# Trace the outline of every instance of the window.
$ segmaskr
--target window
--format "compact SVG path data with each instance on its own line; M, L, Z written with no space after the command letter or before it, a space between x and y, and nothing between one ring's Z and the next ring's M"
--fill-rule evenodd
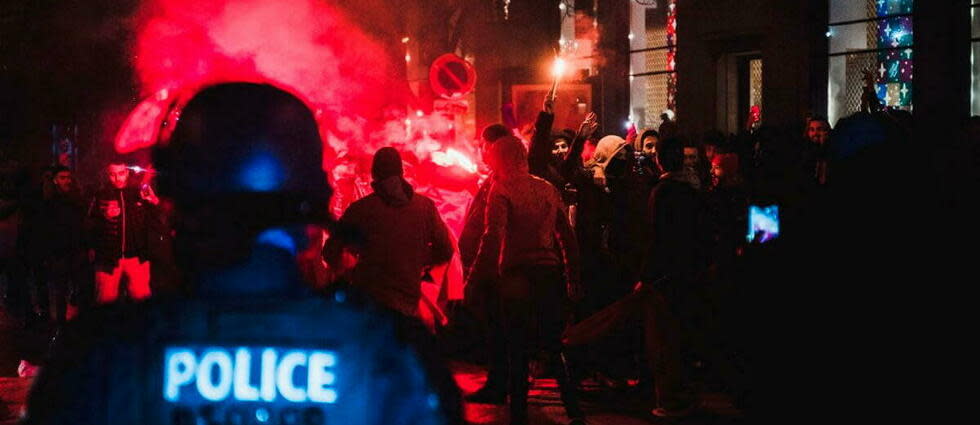
M634 122L639 130L658 127L661 122L661 114L668 110L673 114L676 110L676 75L675 66L676 44L676 0L642 0L631 2L630 41L630 120Z
M828 118L833 125L838 119L859 111L866 78L873 79L875 93L882 106L912 110L913 70L913 0L831 0L830 5L830 22L827 33L829 44Z
M971 115L980 115L980 1L973 1L970 9L971 17L971 111Z
M747 106L745 107L750 108L754 106L762 107L762 62L761 58L755 58L750 60L749 61L749 98Z

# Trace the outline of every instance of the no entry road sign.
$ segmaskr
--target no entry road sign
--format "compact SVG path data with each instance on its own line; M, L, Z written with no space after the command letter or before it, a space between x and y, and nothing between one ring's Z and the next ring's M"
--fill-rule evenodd
M431 65L429 78L430 84L434 92L440 96L449 99L457 99L471 92L475 86L476 80L476 71L472 64L455 54L449 53L437 58Z

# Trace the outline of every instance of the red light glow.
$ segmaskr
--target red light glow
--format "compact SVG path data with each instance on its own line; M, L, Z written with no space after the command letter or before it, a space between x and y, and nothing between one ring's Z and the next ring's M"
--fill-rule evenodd
M178 115L165 116L175 102L188 100L180 97L203 85L229 81L265 82L287 89L307 103L319 123L324 144L324 166L336 191L331 211L338 216L353 201L370 193L370 157L379 147L392 146L400 150L405 161L406 177L417 191L433 199L447 225L457 234L461 230L467 207L481 175L475 162L476 144L457 135L452 119L440 114L410 113L418 108L406 81L394 77L391 62L399 62L400 52L390 56L380 41L374 40L344 18L343 13L320 0L146 0L135 20L138 28L132 59L146 100L136 106L116 135L115 148L124 153L149 146L160 138L161 124L166 120L171 131ZM453 298L461 298L461 269L457 260L443 273ZM405 62L412 60L406 51Z
M115 137L115 146L117 151L126 153L150 146L157 140L164 114L166 114L171 104L168 89L163 89L143 101L129 114Z
M477 165L465 155L451 147L444 152L432 152L432 161L438 165L446 167L458 166L470 173L477 173Z

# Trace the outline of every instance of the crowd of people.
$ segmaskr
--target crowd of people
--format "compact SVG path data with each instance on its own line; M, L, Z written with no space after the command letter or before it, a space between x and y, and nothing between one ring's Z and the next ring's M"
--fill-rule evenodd
M708 374L744 409L752 408L751 361L741 334L748 306L742 289L754 267L753 256L779 242L776 232L750 226L750 207L778 206L783 221L792 221L835 180L834 160L848 155L849 146L831 144L831 124L818 117L807 118L801 131L779 132L755 125L735 136L714 132L696 138L680 136L673 122L656 130L631 131L624 137L598 134L598 118L591 113L577 129L554 129L553 100L546 100L527 141L502 123L486 127L479 138L481 156L490 171L474 195L458 238L447 228L432 199L416 192L404 177L401 154L391 146L376 151L371 169L373 193L355 202L326 229L329 234L317 255L331 272L307 279L341 282L404 320L448 323L445 311L422 294L423 280L431 280L431 269L459 257L465 282L465 300L454 316L468 315L482 326L472 330L486 337L487 384L468 397L471 402L503 404L509 395L512 424L527 423L528 378L534 359L541 359L538 372L556 377L567 414L574 424L585 423L577 389L584 379L597 378L610 388L647 387L653 392L652 415L682 418L698 407L693 375ZM57 330L80 309L118 301L122 291L133 300L188 291L174 259L173 207L153 191L149 172L123 159L110 161L101 173L99 188L85 198L72 170L58 166L46 171L41 192L16 210L20 229L3 235L13 249L4 258L5 307L32 323L52 322ZM903 112L878 117L858 116L853 120L878 120L899 133L909 131Z
M155 194L147 179L137 183L138 176L127 158L120 157L105 166L94 189L85 194L73 170L61 165L48 168L43 174L41 188L35 194L22 197L10 219L17 222L16 231L4 236L12 240L15 252L5 260L5 294L6 306L18 316L23 316L27 326L51 324L61 326L81 309L97 304L111 303L119 299L121 290L132 300L147 299L158 288L173 288L175 269L173 263L172 230L168 224L167 207Z
M568 416L575 422L583 420L574 387L588 372L603 377L608 385L619 386L634 377L655 389L654 415L668 417L687 416L697 405L688 378L696 365L712 362L724 385L740 403L747 403L746 368L738 345L736 309L743 251L773 236L749 228L748 212L751 204L771 205L781 202L763 181L767 173L783 172L794 192L803 197L827 183L827 142L831 127L824 119L808 119L806 133L793 139L792 153L777 159L761 133L730 137L712 133L699 142L678 137L671 121L658 130L630 131L625 139L614 134L598 137L595 114L589 115L578 130L553 131L552 100L546 100L527 147L501 125L490 126L482 132L484 160L493 171L472 202L458 247L467 273L467 302L481 305L488 317L489 374L485 386L468 398L474 402L502 403L509 394L512 418L522 418L526 411L527 352L539 347L551 354L545 361L558 379Z

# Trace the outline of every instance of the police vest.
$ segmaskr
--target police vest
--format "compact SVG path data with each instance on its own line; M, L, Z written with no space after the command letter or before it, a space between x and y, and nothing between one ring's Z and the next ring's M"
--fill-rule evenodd
M385 317L346 303L341 292L333 300L315 299L250 300L218 303L195 301L168 303L151 302L133 307L109 307L80 319L66 334L64 345L37 378L28 405L27 424L270 425L369 424L447 424L440 410L441 396L435 392L415 351L395 339L392 325Z

